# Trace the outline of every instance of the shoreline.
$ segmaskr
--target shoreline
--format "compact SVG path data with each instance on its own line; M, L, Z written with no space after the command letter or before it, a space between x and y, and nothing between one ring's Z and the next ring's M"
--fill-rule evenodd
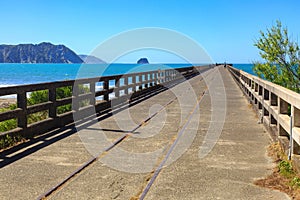
M3 108L7 108L11 105L17 103L17 99L15 98L0 98L0 109Z

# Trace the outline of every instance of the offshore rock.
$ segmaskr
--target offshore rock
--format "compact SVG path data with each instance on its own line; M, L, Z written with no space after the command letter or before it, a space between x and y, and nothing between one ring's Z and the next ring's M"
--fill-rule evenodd
M137 62L137 64L149 64L149 62L147 58L140 58Z

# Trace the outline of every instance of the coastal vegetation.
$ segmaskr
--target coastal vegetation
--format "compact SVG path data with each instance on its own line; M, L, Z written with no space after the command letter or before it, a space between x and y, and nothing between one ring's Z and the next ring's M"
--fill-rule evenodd
M254 63L253 71L260 77L294 91L300 93L300 48L298 43L289 35L287 27L284 27L280 21L276 21L276 24L269 28L264 32L260 30L260 38L253 44L259 49L261 58L263 59L263 62L258 62ZM290 195L294 199L300 199L300 178L299 173L294 166L294 163L288 159L279 142L269 146L269 153L273 158L275 160L276 166L272 174L267 177L267 178L256 181L256 184L262 186L282 191ZM291 106L288 106L288 114L291 115Z
M276 164L276 166L273 170L273 173L268 176L268 177L255 181L255 184L264 187L279 190L286 193L294 199L299 199L300 197L300 177L292 162L288 159L286 155L283 151L279 142L278 142L271 144L268 148L268 155L271 156Z
M42 103L47 102L49 98L48 95L48 90L39 90L41 91L36 91L32 92L27 100L27 105L29 106ZM19 135L13 136L6 135L4 138L0 139L0 149L2 149L13 145L18 142L25 139ZM28 115L27 122L29 124L43 120L47 118L48 118L48 110L39 112ZM17 119L12 119L0 122L0 132L4 132L17 128ZM73 96L72 95L72 86L69 86L65 87L57 88L56 92L57 98L57 99L61 99L69 97ZM57 108L57 114L62 114L71 111L72 107L71 103ZM3 112L16 109L18 105L14 104L12 104L7 107L3 108L0 109L0 113ZM81 93L82 93L88 90L89 88L80 85L79 89Z
M277 21L275 25L270 28L267 28L266 32L260 31L260 38L256 41L254 45L260 50L260 56L264 61L263 63L259 62L254 63L253 71L260 77L287 88L300 93L300 49L298 43L296 42L289 36L287 28L282 26L281 22Z

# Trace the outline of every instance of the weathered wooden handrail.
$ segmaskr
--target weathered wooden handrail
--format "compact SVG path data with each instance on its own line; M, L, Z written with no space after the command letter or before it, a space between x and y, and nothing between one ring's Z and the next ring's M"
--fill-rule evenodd
M256 109L259 113L262 121L267 127L276 132L278 137L280 138L284 137L290 140L290 130L292 130L293 136L293 153L299 155L300 153L300 94L255 76L249 74L241 70L236 69L230 66L226 66L231 73L235 79L240 85L242 89ZM290 121L292 118L292 128L290 125ZM288 147L288 144L284 145Z
M4 137L7 135L15 136L16 135L20 135L25 138L31 138L36 135L45 133L47 131L62 127L74 122L73 116L74 112L81 112L80 116L85 117L90 113L91 109L93 109L97 112L101 112L109 108L113 105L124 103L133 98L136 98L156 88L163 87L164 84L175 82L180 80L187 76L197 73L206 68L200 67L187 67L175 69L158 70L120 75L90 78L35 84L15 86L0 88L0 97L11 95L17 95L17 109L0 113L0 122L12 119L17 119L17 128L4 132L0 133L0 137ZM38 104L29 106L27 97L30 92L44 90L48 91L48 101ZM31 124L27 123L28 115L43 111L47 111L49 116L45 119ZM57 89L63 87L72 87L73 91L71 97L67 97L59 100L56 93ZM57 111L58 107L72 104L72 110L62 114L58 114ZM80 93L80 84L88 87L89 91ZM102 90L96 90L97 83L102 84ZM79 105L81 101L88 101L84 106ZM114 84L110 84L110 82L114 82Z

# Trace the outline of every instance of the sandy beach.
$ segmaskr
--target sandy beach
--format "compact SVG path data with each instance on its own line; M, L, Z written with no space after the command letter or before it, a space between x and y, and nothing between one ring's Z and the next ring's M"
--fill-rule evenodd
M15 98L0 98L0 108L7 108L12 104L16 103L17 101L17 99Z

